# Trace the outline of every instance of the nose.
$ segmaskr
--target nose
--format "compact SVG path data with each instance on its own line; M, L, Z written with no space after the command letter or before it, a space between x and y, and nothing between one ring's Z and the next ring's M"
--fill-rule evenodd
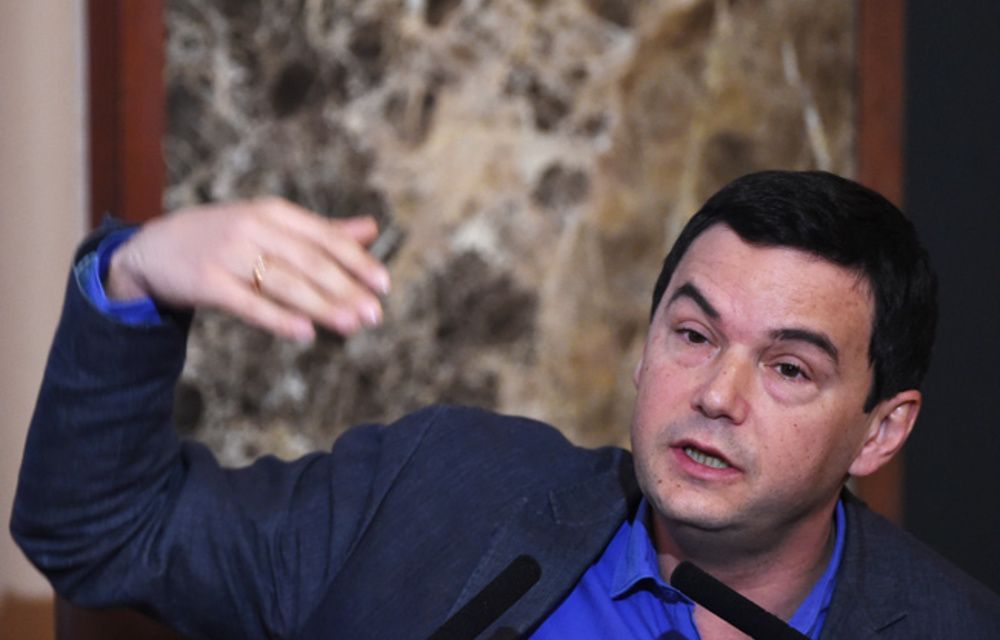
M707 417L714 419L724 419L736 425L743 423L749 412L747 393L752 374L753 365L737 353L723 354L706 364L703 383L696 392L692 400L695 408Z

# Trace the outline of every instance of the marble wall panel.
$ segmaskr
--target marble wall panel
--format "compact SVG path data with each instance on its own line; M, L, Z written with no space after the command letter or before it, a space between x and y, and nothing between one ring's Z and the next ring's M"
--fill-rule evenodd
M855 4L844 0L171 0L168 4L168 132L164 144L169 172L166 209L210 201L278 194L328 216L375 215L384 231L395 288L386 300L386 325L347 341L325 334L310 348L281 341L217 315L202 312L197 318L177 404L180 430L206 441L230 464L241 464L266 451L289 457L328 445L349 424L388 420L433 401L469 403L548 420L580 444L627 444L633 397L631 374L645 335L650 292L663 257L678 229L708 195L738 174L762 168L823 168L851 176L854 170Z

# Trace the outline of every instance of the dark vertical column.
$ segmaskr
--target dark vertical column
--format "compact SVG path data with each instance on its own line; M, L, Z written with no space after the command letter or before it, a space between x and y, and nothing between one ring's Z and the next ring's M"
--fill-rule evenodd
M165 95L163 75L165 52L164 0L91 0L88 4L89 90L91 217L95 225L106 212L126 220L139 222L160 213L165 174L161 145L165 126Z
M858 4L858 122L857 136L858 178L860 182L880 192L899 206L903 205L904 67L904 0L861 0ZM897 455L890 463L871 476L858 479L857 489L861 497L874 509L898 523L903 517L902 497L903 455Z
M907 111L906 197L909 213L923 234L939 274L941 314L934 362L925 387L925 404L915 432L907 446L905 521L909 529L972 574L1000 592L1000 555L995 548L1000 537L1000 428L996 399L1000 391L1000 136L1000 34L1000 4L989 2L943 4L929 0L909 0L907 15Z
M120 54L117 41L118 29L118 2L110 0L90 0L87 5L88 85L89 112L88 116L89 132L90 212L92 226L96 225L104 213L116 214L119 209L117 201L117 176L119 171L116 152L118 135L117 114L117 60Z

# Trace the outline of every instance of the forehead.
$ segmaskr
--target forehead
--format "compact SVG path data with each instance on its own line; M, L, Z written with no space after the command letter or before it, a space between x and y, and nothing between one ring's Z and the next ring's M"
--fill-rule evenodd
M695 239L677 266L661 303L661 308L669 304L676 291L685 284L693 285L719 313L721 319L744 325L759 324L761 330L775 330L792 327L818 329L843 338L862 338L866 351L873 318L873 305L867 281L856 272L799 249L753 245L746 242L727 226L719 225L708 229Z

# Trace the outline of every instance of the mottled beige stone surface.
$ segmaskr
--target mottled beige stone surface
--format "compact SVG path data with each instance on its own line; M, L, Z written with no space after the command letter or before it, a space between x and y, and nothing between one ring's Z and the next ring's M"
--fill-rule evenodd
M278 194L330 216L370 214L402 238L389 259L396 287L386 301L386 326L346 342L325 335L309 349L282 342L214 315L198 317L178 403L180 428L210 443L229 464L241 464L265 450L288 456L327 446L349 424L393 418L432 401L470 403L549 420L580 444L627 443L633 396L631 374L645 334L650 291L669 243L700 202L727 181L752 169L817 168L853 174L855 3L838 0L533 0L256 0L170 0L168 12L169 133L165 145L171 183L164 200L170 210L196 202Z

